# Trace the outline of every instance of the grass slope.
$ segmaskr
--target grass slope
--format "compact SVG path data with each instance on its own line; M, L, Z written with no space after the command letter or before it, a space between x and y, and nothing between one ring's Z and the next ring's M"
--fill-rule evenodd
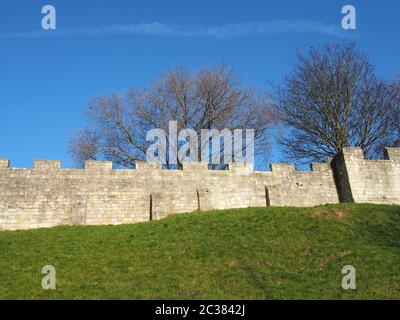
M400 207L375 205L330 205L313 208L264 208L232 210L172 216L163 220L133 225L64 227L28 231L0 232L0 299L173 299L345 299L400 298ZM357 290L344 291L341 287L341 267L348 264L355 266L357 273ZM44 291L41 287L42 267L46 265L53 265L57 272L57 290Z

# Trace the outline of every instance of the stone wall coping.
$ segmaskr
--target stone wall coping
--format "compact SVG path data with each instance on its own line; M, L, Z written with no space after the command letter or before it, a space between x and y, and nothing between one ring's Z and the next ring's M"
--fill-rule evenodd
M151 170L170 171L181 171L194 170L198 171L202 170L206 171L221 172L232 171L241 172L246 171L254 173L280 172L284 171L300 173L310 171L300 170L296 170L294 163L282 162L270 163L270 171L258 170L256 172L250 164L240 163L228 163L228 170L210 170L207 163L197 162L184 162L182 165L182 170L173 170L163 169L161 164L157 163L151 163L143 161L136 161L136 169L113 169L113 163L110 161L89 160L85 162L84 168L62 168L61 160L35 160L34 162L33 169L70 170L89 170L93 171L97 170L101 171L105 170L122 171L147 171ZM400 148L385 148L385 157L382 159L365 159L361 148L357 147L345 147L343 151L334 157L334 159L341 155L342 156L350 156L350 161L354 159L362 160L370 162L384 163L393 162L400 162ZM310 163L311 171L323 171L330 169L330 163ZM10 160L6 158L0 158L0 170L21 169L31 169L29 168L16 168L10 167Z

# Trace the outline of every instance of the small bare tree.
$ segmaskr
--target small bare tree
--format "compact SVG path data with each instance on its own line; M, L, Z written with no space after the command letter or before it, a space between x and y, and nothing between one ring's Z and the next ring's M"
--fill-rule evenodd
M388 135L381 140L377 145L375 149L375 153L383 153L385 147L400 147L400 75L399 73L391 84L390 88L393 92L394 97L393 103L390 109L389 117L389 121L390 129Z
M398 117L398 92L388 83L375 75L373 67L366 56L360 52L354 44L341 45L337 44L328 44L322 48L310 47L308 54L298 54L298 59L293 71L285 77L283 85L276 88L274 95L280 119L288 128L288 134L281 140L289 157L300 164L310 161L324 161L333 156L347 146L360 146L365 152L367 157L374 157L385 140L393 135L393 126L398 125L398 121L393 122L394 116Z
M142 89L133 88L121 95L114 94L109 97L95 97L89 104L87 114L90 121L89 127L79 131L70 139L70 154L80 163L88 159L104 159L111 160L119 166L131 168L135 166L135 161L146 159L146 152L150 144L146 139L146 134L152 129L163 129L168 135L169 121L177 121L178 132L182 129L194 129L200 137L201 129L255 129L255 154L265 153L268 143L266 131L274 122L272 109L263 96L257 90L243 86L232 69L223 64L213 67L203 69L197 72L191 72L182 67L175 68L164 73L154 80L148 88Z
M392 113L393 113L391 118L392 120L392 130L394 134L391 143L389 141L389 146L398 147L400 147L400 73L398 73L393 85L393 88L396 99L394 104Z

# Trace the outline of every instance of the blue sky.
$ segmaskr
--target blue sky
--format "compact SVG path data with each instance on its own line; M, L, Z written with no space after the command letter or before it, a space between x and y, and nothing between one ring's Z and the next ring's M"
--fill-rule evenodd
M68 135L85 124L84 112L88 101L91 97L116 91L121 92L131 86L144 86L161 71L182 64L194 69L224 61L232 66L246 83L266 89L268 81L280 82L293 63L296 50L303 50L312 44L321 44L353 39L375 64L378 74L391 79L400 68L400 43L399 39L400 23L400 4L398 0L363 1L317 0L242 1L226 0L178 1L174 0L164 1L93 0L35 1L14 0L0 2L0 158L9 158L14 167L31 167L34 159L61 159L64 166L73 166L73 162L67 154ZM49 36L41 31L41 7L46 4L55 5L57 12L57 29ZM357 31L341 31L341 7L346 4L352 4L357 9ZM279 161L280 154L278 148L273 148L270 160Z

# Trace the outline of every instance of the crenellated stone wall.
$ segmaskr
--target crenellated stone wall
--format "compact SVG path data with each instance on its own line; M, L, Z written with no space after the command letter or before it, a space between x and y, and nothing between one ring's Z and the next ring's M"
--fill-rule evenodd
M385 159L381 160L366 160L360 148L344 148L344 150L333 159L332 164L338 186L338 191L340 202L372 203L393 204L400 204L400 148L386 148L385 153Z
M354 148L345 150L334 159L332 164L312 164L311 171L296 171L293 164L271 164L271 171L263 172L253 171L251 166L235 163L229 165L229 170L208 170L207 165L202 163L185 163L182 170L162 170L159 164L141 162L137 163L136 170L113 170L111 161L87 161L84 169L62 169L60 161L36 160L33 169L11 168L8 160L0 159L0 230L11 230L41 228L62 225L95 225L133 223L159 219L171 214L204 210L251 207L274 206L311 206L342 201L386 203L400 203L399 174L399 149L387 149L387 160L370 161L363 158L361 150Z

